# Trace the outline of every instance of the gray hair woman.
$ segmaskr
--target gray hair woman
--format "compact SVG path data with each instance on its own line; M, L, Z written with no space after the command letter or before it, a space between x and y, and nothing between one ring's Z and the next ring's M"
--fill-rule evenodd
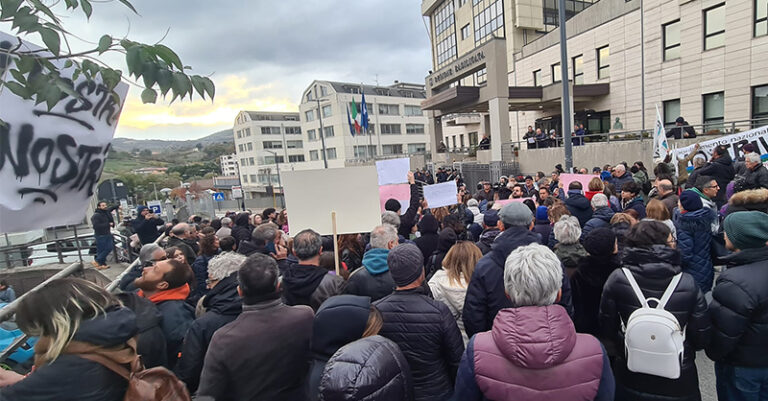
M491 331L476 334L469 342L458 370L454 395L455 399L508 399L512 391L526 394L528 399L571 399L612 400L614 396L614 379L606 353L597 339L587 334L578 334L564 307L555 304L561 295L562 273L560 262L550 249L537 243L515 249L506 259L504 273L504 287L512 307L501 309L495 317ZM548 377L560 377L558 381L551 381Z
M578 219L573 216L562 216L560 220L554 224L553 230L555 238L558 242L555 246L554 251L557 256L562 262L566 269L569 279L575 271L578 264L581 259L587 256L587 252L580 243L579 239L581 235L581 230Z

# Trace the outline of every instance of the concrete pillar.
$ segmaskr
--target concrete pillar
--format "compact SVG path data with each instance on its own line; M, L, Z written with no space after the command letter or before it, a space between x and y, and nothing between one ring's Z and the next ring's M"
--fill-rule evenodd
M442 123L439 117L435 117L436 112L432 111L427 111L428 129L431 134L430 139L430 148L433 160L438 160L438 151L439 143L443 140Z
M502 161L502 145L503 141L509 141L510 137L509 117L508 106L508 98L501 97L495 98L489 100L490 128L491 150L491 157L492 161Z

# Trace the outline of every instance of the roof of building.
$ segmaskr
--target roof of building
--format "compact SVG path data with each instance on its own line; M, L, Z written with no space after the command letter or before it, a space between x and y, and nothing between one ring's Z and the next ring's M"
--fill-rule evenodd
M258 120L267 121L299 121L299 112L276 112L254 111L246 111L252 121L260 121Z
M426 93L423 85L417 84L412 84L396 82L395 84L388 86L380 86L352 83L327 81L337 93L360 93L361 87L363 92L370 95L417 98L426 98ZM356 90L358 92L352 92Z

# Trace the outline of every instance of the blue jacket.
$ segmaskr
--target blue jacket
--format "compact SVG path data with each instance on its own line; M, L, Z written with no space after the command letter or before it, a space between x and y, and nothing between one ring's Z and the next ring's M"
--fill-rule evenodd
M588 233L597 228L605 227L609 227L611 219L615 213L610 207L603 207L594 211L592 218L589 219L582 229L582 233L580 238L582 241L587 237Z
M593 212L590 202L581 192L580 190L569 190L567 194L568 198L565 200L565 204L570 213L577 218L581 227L584 227L588 220L592 218Z
M638 197L631 200L627 203L622 205L623 212L633 208L638 214L638 221L642 219L646 218L646 209L642 197Z
M710 252L711 240L711 223L716 218L714 210L707 208L703 208L698 210L682 214L678 208L674 210L674 222L677 233L677 248L681 254L681 266L683 271L692 275L696 283L703 293L710 291L713 285L714 273L712 260Z
M633 175L628 172L624 172L626 173L620 177L611 177L610 183L612 183L615 187L617 193L620 193L622 189L623 185L629 182L634 182L634 180L632 176Z
M163 225L164 221L160 218L146 219L140 214L132 223L133 230L137 235L143 245L154 242L160 235L157 226Z
M490 330L494 319L499 310L513 306L505 294L503 281L504 266L507 256L518 247L540 242L539 236L525 227L510 227L500 234L495 240L491 251L479 260L472 276L468 287L462 316L467 336L470 337L476 333ZM573 316L570 285L568 278L563 271L562 297L559 304L565 307L569 315Z

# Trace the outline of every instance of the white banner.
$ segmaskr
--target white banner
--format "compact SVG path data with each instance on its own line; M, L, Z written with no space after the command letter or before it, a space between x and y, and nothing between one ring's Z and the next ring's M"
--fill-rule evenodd
M661 118L659 110L658 105L656 105L656 113L657 117L655 122L653 148L653 157L654 163L658 163L662 161L666 156L669 148L663 122Z
M696 157L701 157L708 161L711 159L713 149L720 145L728 146L730 156L734 159L743 155L741 148L744 144L751 143L755 146L756 152L762 155L768 154L768 126L765 126L747 131L720 137L710 140L699 142L699 149ZM675 160L681 159L687 156L694 150L694 145L676 149L672 151Z
M81 76L74 84L74 89L82 98L66 96L50 111L44 103L35 106L34 102L20 98L7 89L0 89L0 118L7 124L0 127L0 180L4 189L0 193L0 232L18 232L59 225L74 224L82 222L104 165L128 88L128 84L120 83L115 90L120 99L117 103L111 93L100 81L88 81ZM17 38L0 32L0 43L15 46L19 43ZM15 67L12 61L0 74L4 80L11 81L12 77L7 70ZM39 47L23 41L20 51L37 51ZM65 60L52 61L62 70ZM71 77L71 69L62 71L62 77ZM40 52L41 57L50 53Z

